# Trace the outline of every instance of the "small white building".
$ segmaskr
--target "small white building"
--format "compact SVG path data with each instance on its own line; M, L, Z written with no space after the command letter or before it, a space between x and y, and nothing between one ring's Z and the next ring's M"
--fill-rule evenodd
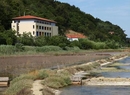
M71 34L70 32L70 34L66 34L67 39L70 41L77 41L81 38L85 38L87 37L80 33Z
M44 18L33 16L29 15L25 15L25 16L16 17L12 19L11 28L17 32L17 35L22 34L25 32L25 33L29 33L30 32L32 36L43 36L41 35L46 36L53 36L58 35L58 26L56 26L56 22L55 21Z

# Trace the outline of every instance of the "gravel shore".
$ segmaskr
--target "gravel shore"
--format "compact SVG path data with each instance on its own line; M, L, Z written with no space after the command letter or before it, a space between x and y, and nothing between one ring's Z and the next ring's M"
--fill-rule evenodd
M95 86L99 85L104 86L130 86L130 78L111 78L97 77L99 78L94 78L88 79L86 80L85 85L91 85Z

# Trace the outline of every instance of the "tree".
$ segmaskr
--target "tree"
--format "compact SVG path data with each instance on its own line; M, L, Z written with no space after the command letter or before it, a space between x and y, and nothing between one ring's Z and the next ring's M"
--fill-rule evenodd
M21 43L25 45L29 45L33 46L34 44L34 40L32 35L30 34L32 33L25 33L25 32L19 37L18 38L18 43Z
M9 30L5 30L5 31L0 33L0 44L4 44L7 45L5 44L10 45L14 45L16 43L17 39L16 34L15 36L15 31Z

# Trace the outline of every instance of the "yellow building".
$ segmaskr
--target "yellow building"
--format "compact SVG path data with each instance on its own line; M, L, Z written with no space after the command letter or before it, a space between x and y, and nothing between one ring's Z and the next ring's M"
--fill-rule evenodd
M53 36L58 35L58 26L57 28L56 23L55 21L44 18L33 16L29 15L25 15L25 16L16 17L12 19L11 28L17 32L17 35L22 34L25 32L25 33L29 33L30 32L32 36L43 36L41 35L48 36Z

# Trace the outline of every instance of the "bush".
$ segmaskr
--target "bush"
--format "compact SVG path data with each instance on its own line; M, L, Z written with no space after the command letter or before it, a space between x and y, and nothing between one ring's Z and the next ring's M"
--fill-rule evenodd
M76 47L74 46L78 47L81 47L81 43L78 41L72 41L70 44L71 47Z
M48 77L48 75L46 71L47 70L40 70L37 75L38 80L39 79L43 79Z
M47 78L41 83L44 85L48 85L46 86L53 88L57 88L55 89L59 88L69 85L71 82L69 77L64 75L65 74L56 74L58 75L54 75Z
M24 49L23 44L19 43L16 43L15 45L16 51L23 51Z
M80 51L80 48L75 46L76 47L70 47L66 46L65 49L65 50L70 51L76 52Z
M106 48L106 44L103 42L96 42L95 45L95 47L93 48L98 49L105 49Z
M93 41L86 39L79 39L80 44L81 44L80 48L83 49L94 49L95 44L94 41Z
M53 76L46 78L44 82L42 83L44 84L48 86L48 87L55 88L60 88L67 85L64 81L65 80L61 77L57 76Z
M106 44L107 48L116 49L120 47L119 43L114 41L115 40L110 40L112 41L106 41Z
M0 45L0 53L3 54L14 54L15 52L15 47L11 45Z
M32 86L33 80L29 79L23 79L25 80L20 80L12 84L11 85L9 88L7 88L6 92L5 90L5 95L18 95L18 93L22 91L24 89L31 88Z
M18 82L18 81L27 79L34 80L36 77L32 75L26 74L22 74L24 75L20 75L20 76L15 78L11 81L11 85L13 85L13 84Z

